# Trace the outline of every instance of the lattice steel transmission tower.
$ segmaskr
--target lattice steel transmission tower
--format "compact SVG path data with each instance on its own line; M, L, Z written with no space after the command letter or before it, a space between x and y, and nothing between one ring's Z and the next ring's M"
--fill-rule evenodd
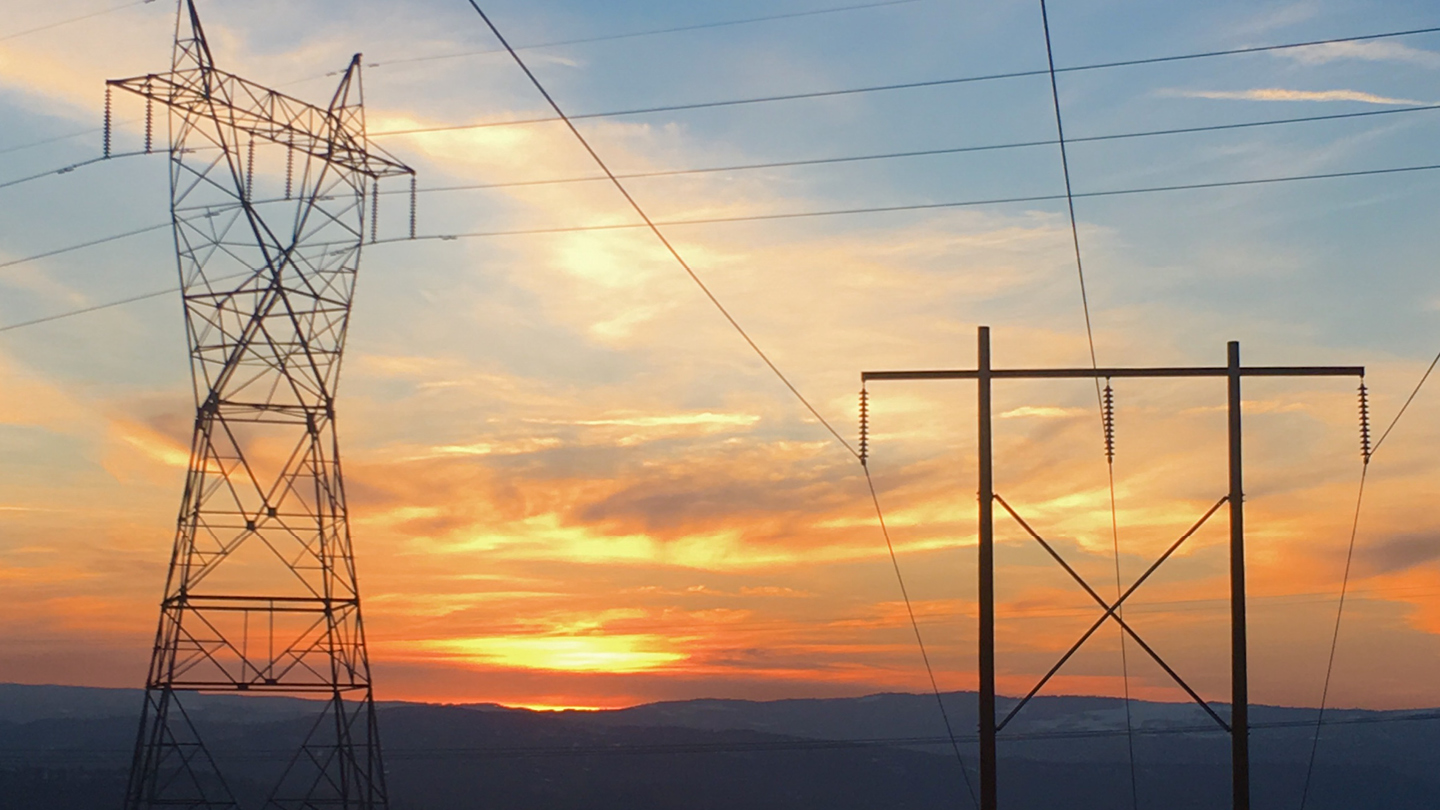
M371 241L379 179L414 171L367 141L359 56L354 57L327 106L312 106L216 68L192 0L185 0L178 13L171 72L107 82L107 146L110 88L129 91L145 98L148 148L154 105L168 109L171 206L197 409L189 465L126 799L126 808L384 808L388 805L335 426L335 394L370 200ZM289 749L257 778L256 751L226 752L204 738L193 705L199 693L282 693L317 699ZM224 754L243 753L239 770Z

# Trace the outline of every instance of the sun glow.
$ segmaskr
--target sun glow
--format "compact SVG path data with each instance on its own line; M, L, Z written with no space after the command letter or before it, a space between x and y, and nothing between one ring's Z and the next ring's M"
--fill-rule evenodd
M431 640L419 643L421 651L479 664L531 669L574 672L640 672L658 669L686 659L687 654L670 649L670 640L654 635L581 635L577 636L549 636L487 637Z

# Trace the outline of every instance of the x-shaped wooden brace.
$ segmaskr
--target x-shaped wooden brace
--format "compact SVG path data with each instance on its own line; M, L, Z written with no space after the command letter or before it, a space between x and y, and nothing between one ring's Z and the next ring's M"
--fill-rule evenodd
M1229 500L1228 496L1222 497L1193 525L1182 535L1112 604L1099 595L1050 544L1027 523L1000 495L995 494L995 500L1105 611L996 727L996 731L1002 730L1018 713L1049 681L1107 620L1114 620L1132 640L1143 650L1220 726L1228 732L1231 726L1173 670L1122 618L1118 611L1124 602Z

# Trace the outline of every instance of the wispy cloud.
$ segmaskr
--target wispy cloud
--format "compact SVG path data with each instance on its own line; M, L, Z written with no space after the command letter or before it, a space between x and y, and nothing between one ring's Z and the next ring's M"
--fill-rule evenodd
M1276 51L1277 55L1308 65L1317 65L1346 59L1379 62L1391 62L1409 64L1427 68L1440 68L1440 53L1416 48L1392 41L1367 41L1363 42L1340 42Z
M1324 102L1348 101L1373 104L1402 106L1427 104L1427 102L1410 99L1383 96L1362 91L1340 89L1317 91L1296 90L1280 88L1258 88L1257 89L1230 91L1182 90L1167 91L1165 95L1187 98L1217 99L1224 100Z
M613 426L654 427L684 425L716 425L745 426L752 425L759 421L760 416L745 414L719 414L708 412L704 413L657 416L646 416L579 421L575 424L587 426Z

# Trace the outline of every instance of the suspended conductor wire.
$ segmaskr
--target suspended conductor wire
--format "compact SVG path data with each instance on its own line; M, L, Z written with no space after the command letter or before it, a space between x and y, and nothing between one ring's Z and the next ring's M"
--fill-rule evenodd
M874 2L720 21L597 36L520 45L513 47L517 51L611 41L767 22L911 4L922 0L883 0ZM502 53L507 51L491 49L386 60L368 63L365 67L381 67L399 64L434 61Z
M828 422L759 346L713 293L645 211L572 122L525 62L505 38L475 0L467 0L529 80L617 189L648 228L710 301L762 361L801 403L847 451L858 459L858 453L842 435Z
M123 305L156 298L182 291L177 286L162 290L154 291L123 299L100 304L76 310L6 325L0 325L0 332L5 332L16 329L55 321L77 315L98 311ZM244 276L253 275L251 270L208 279L213 282L235 279Z
M1361 512L1369 463L1367 458L1362 468L1344 569L1338 606L1327 663L1320 704L1315 723L1302 792L1300 810L1305 810L1310 793L1314 768L1317 757L1320 737L1328 702L1328 697L1346 600Z
M1440 352L1432 361L1396 415L1388 425L1374 445L1372 452L1378 451L1379 447L1383 444L1415 399L1424 385L1440 362Z
M907 613L946 731L949 742L962 774L966 790L973 804L978 810L979 805L959 744L943 701L913 608L893 544L883 514L876 489L867 464L862 463L866 481L894 571Z
M1408 409L1440 360L1440 354L1437 354L1380 438L1372 445L1370 440L1372 432L1368 390L1362 377L1358 395L1362 468L1337 609L1320 701L1302 791L1300 810L1307 806L1321 733L1328 704L1328 697L1338 645L1338 641L1348 594L1348 588L1369 466L1374 454Z
M662 178L689 175L877 161L1054 146L1059 142L1053 139L1045 139L929 149L727 165L719 166L616 173L620 179ZM1423 105L1410 107L1330 114L1175 128L1114 133L1067 138L1069 144L1086 143L1275 126L1440 110L1440 105ZM594 182L608 180L603 176L590 175L490 183L432 187L420 190L426 193L509 188L529 186Z
M97 157L74 163L58 168L0 183L0 189L10 187L48 177L67 174L81 168L106 161L149 154L149 151L134 151L123 153L118 153Z
M1064 182L1066 200L1089 353L1093 369L1098 365L1075 208L1075 198L1068 162L1068 153L1064 129L1046 0L1040 0L1049 78ZM1113 449L1113 411L1102 398L1100 380L1096 376L1094 384L1107 446L1107 477L1111 519L1116 595L1120 600L1123 589L1118 540L1118 516L1115 491ZM1135 762L1133 724L1129 686L1127 641L1123 629L1119 634L1126 723L1130 783L1131 807L1138 808L1138 782ZM1123 623L1123 607L1117 610L1117 616Z
M571 116L572 120L589 117L601 117L709 107L887 91L932 86L1047 75L1044 69L920 82L807 93L689 105ZM1076 72L1157 63L1242 54L1419 35L1440 32L1440 27L1395 31L1350 37L1167 56L1056 68L1057 73ZM85 130L2 148L0 155L92 134L100 130ZM535 121L503 121L451 126L432 129L370 133L370 138L421 131L437 131L530 123ZM1292 119L1298 121L1410 112L1425 109L1433 109L1434 105L1422 105L1418 107ZM1072 143L1089 139L1072 137ZM1270 122L1261 122L1254 125L1263 126ZM1251 124L1234 125L1242 128ZM1287 120L1274 123L1291 123Z
M165 222L130 231L52 250L0 263L0 269L62 254L143 234L172 226L172 222Z
M137 1L66 19L29 29L0 36L0 41L5 41L23 36L48 30L122 10L153 2L155 0L135 0Z
M1064 200L1066 196L1053 194L933 203L794 212L740 216L654 221L655 226L685 226L905 212ZM1440 164L1194 184L1074 193L1074 199L1210 189L1315 180L1362 177L1424 171L1440 170ZM416 240L450 241L465 238L492 238L631 229L649 227L648 223L619 223L615 224L567 226L546 228L431 234L379 239L376 244ZM96 245L131 237L171 226L169 221L125 233L60 248L0 263L1 269ZM1375 445L1376 449L1399 420L1399 414ZM89 309L57 314L54 319L80 314ZM1410 396L1412 400L1425 382L1423 377ZM1429 371L1440 362L1438 354ZM65 172L58 170L46 174Z
M1322 45L1375 40L1440 32L1440 26L1350 37L1155 57L1045 69L1038 69L889 84L734 99L709 102L684 103L623 110L569 115L564 120L578 120L704 109L862 94L1046 76L1050 73L1078 72L1310 47ZM561 121L561 117L547 117L418 128L370 133L371 137L520 125Z

